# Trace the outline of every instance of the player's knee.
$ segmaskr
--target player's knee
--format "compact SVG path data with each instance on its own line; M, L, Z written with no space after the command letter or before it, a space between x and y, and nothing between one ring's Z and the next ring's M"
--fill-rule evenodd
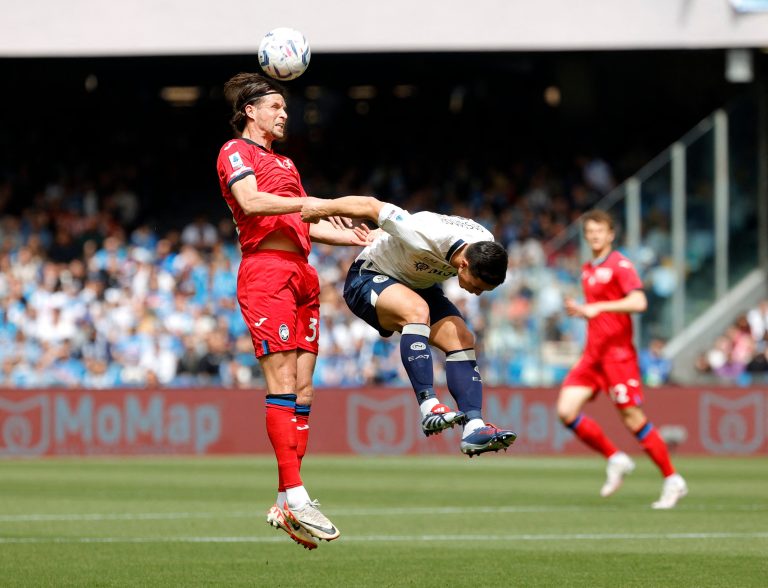
M475 345L475 338L471 331L465 326L457 330L457 336L459 343L461 349L474 349Z
M559 401L557 405L557 415L561 422L566 426L570 425L578 416L579 412L579 407L575 406L571 403L567 402Z
M410 304L410 303L402 308L400 314L403 325L412 323L423 324L430 324L430 314L428 305L425 302L421 304Z
M297 395L296 403L303 405L311 405L313 400L314 394L314 390L311 383L304 386L297 388L296 397Z

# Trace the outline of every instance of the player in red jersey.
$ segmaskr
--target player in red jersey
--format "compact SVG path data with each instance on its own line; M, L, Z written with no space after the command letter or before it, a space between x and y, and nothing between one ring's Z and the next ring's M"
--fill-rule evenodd
M564 380L558 400L558 414L561 420L583 442L607 458L607 478L600 495L606 498L618 490L625 476L634 470L634 462L608 439L598 424L580 411L601 390L607 392L617 408L624 424L636 437L645 451L661 471L664 481L661 497L652 506L657 509L673 508L679 499L687 494L687 485L671 464L667 446L640 407L643 400L637 354L634 347L631 313L645 311L647 304L641 281L631 262L619 252L613 250L614 228L612 217L604 211L592 210L582 217L584 236L592 252L592 260L583 265L581 279L586 302L579 304L568 298L565 303L567 314L588 320L586 347L582 356Z
M225 96L234 109L231 124L237 136L220 149L217 166L222 194L231 211L237 228L242 254L237 283L237 295L243 317L250 331L256 354L266 379L266 429L278 463L278 493L276 502L267 515L267 522L284 530L298 543L309 549L317 547L317 539L333 540L340 532L319 510L317 502L310 499L300 476L300 466L306 450L309 431L308 418L313 397L312 378L318 350L319 324L319 283L316 271L307 261L312 241L336 245L367 245L364 229L346 228L328 221L312 224L302 222L299 212L307 198L297 168L290 159L274 152L271 144L285 137L287 116L284 89L274 81L257 74L241 73L230 79L224 86Z

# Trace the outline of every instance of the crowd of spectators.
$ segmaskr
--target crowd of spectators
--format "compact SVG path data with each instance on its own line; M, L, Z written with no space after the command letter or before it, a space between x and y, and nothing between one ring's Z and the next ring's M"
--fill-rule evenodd
M233 222L227 215L198 215L176 222L166 218L162 224L146 221L140 192L118 173L101 173L98 180L62 175L47 181L22 202L12 175L0 183L0 386L16 387L217 386L247 387L263 385L263 379L236 301L236 274L240 256ZM413 211L426 209L473 218L491 230L510 252L508 277L502 286L480 297L469 295L453 279L445 284L447 295L456 302L476 334L478 352L485 380L490 384L555 385L560 382L582 348L585 324L563 313L564 296L580 296L578 245L548 251L547 243L614 186L609 166L599 159L578 158L568 173L556 173L545 165L514 164L505 170L489 167L478 172L459 160L440 186L412 186L407 172L391 167L376 168L364 183L371 192ZM346 271L359 251L355 248L315 245L310 258L321 278L321 348L316 371L316 386L408 385L400 360L398 335L386 340L350 313L340 295ZM767 368L765 328L768 310L765 304L741 319L701 361L702 368L721 377L738 378ZM664 343L656 338L640 355L645 384L657 385L668 381L670 366L661 353ZM345 193L346 185L333 186L314 176L307 187L311 193ZM436 362L436 382L445 382L440 360Z
M697 370L704 374L712 374L722 381L746 385L756 381L766 381L768 377L768 300L764 300L746 313L739 316L730 327L714 341L713 346L698 358L696 364Z
M263 380L236 302L237 240L231 218L202 215L160 228L142 216L142 197L125 177L103 172L96 181L86 174L51 178L21 201L17 182L11 173L0 184L0 385L13 387L78 386L101 388L117 386L255 386ZM489 382L523 384L552 383L567 366L568 357L557 359L563 348L578 338L578 321L569 327L561 315L563 282L576 288L578 267L568 256L541 271L546 255L543 245L611 187L610 169L599 159L579 159L569 175L556 174L546 166L516 164L505 170L487 168L476 174L460 161L442 186L411 188L407 173L393 167L376 169L367 182L372 192L414 211L427 209L474 218L494 232L510 251L509 277L503 286L480 298L468 295L449 280L447 293L462 308L478 336L478 347ZM349 312L340 296L346 270L359 250L315 245L311 261L318 268L322 285L321 348L316 375L318 386L356 386L370 383L407 384L399 359L397 335L387 341ZM538 367L548 353L554 359L546 374ZM534 321L546 321L533 330ZM437 381L444 377L438 366Z

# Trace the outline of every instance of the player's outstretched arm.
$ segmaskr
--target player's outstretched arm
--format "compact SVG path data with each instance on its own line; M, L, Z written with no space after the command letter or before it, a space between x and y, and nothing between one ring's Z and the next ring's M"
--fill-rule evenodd
M366 227L339 228L323 218L322 219L317 222L309 226L309 233L311 241L332 245L348 245L367 246L369 243L369 236L370 230Z
M250 175L234 183L231 188L232 193L245 214L249 215L270 216L299 212L306 198L286 198L271 193L258 191L255 176Z
M373 197L363 196L346 196L333 199L323 199L311 197L307 198L301 210L301 218L306 222L314 222L319 219L334 216L369 219L378 222L379 212L386 203Z

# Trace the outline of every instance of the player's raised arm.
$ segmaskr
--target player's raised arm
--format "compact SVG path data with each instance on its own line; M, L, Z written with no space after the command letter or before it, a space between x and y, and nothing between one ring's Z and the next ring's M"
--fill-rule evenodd
M386 203L373 197L363 196L346 196L333 199L323 199L311 197L307 198L301 210L301 218L306 222L314 222L319 219L334 216L341 216L353 218L363 218L378 222L379 212Z

